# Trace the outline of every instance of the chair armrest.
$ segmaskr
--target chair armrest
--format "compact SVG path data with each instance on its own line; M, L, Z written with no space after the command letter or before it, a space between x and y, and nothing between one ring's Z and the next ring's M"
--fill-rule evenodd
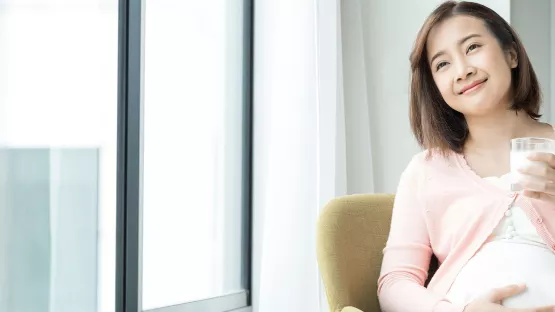
M383 251L389 232L394 196L387 194L370 194L368 195L352 195L335 199L326 205L319 218L317 228L317 254L319 267L324 284L329 305L331 311L354 311L342 308L346 307L356 307L364 311L380 311L379 302L377 296L377 281L380 273Z

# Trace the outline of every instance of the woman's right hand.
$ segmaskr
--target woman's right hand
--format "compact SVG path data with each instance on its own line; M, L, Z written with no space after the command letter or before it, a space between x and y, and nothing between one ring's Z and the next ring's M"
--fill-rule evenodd
M520 309L506 308L500 303L505 299L523 292L526 286L522 284L520 285L512 285L500 288L494 289L484 296L477 299L469 303L466 307L463 312L551 312L555 311L555 306L549 306L533 308Z

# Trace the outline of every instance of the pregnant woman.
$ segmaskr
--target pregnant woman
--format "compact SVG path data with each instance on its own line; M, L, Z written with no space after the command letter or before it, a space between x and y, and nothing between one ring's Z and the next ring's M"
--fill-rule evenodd
M491 9L477 3L448 1L440 5L426 20L419 33L410 59L412 72L410 103L411 126L416 139L425 150L413 158L402 175L396 195L389 238L385 248L381 274L378 283L378 294L382 310L388 312L462 312L555 311L555 156L548 152L531 154L529 159L539 165L520 167L522 191L512 192L507 174L510 170L510 139L527 137L555 139L553 127L539 121L541 95L537 79L524 47L512 27ZM434 254L441 264L429 284L424 288L430 261Z

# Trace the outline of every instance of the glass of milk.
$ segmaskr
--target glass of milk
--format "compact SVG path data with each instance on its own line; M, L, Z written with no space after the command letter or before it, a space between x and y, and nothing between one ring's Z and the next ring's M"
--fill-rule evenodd
M519 191L523 189L520 185L519 182L523 175L517 171L521 168L524 168L528 166L546 166L546 164L542 162L532 161L527 159L528 155L537 152L555 153L555 140L544 138L526 137L522 138L511 139L510 165L511 175L511 187L512 191Z

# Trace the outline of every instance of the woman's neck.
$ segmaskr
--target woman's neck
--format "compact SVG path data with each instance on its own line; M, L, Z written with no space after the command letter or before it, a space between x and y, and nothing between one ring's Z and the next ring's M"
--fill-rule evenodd
M518 115L515 111L507 110L495 115L481 116L472 116L466 118L469 130L469 136L465 147L476 149L496 149L500 148L504 149L509 147L508 142L513 138L529 136L535 136L534 133L537 133L538 126L542 126L539 122L529 117L527 113L523 111L518 112Z

